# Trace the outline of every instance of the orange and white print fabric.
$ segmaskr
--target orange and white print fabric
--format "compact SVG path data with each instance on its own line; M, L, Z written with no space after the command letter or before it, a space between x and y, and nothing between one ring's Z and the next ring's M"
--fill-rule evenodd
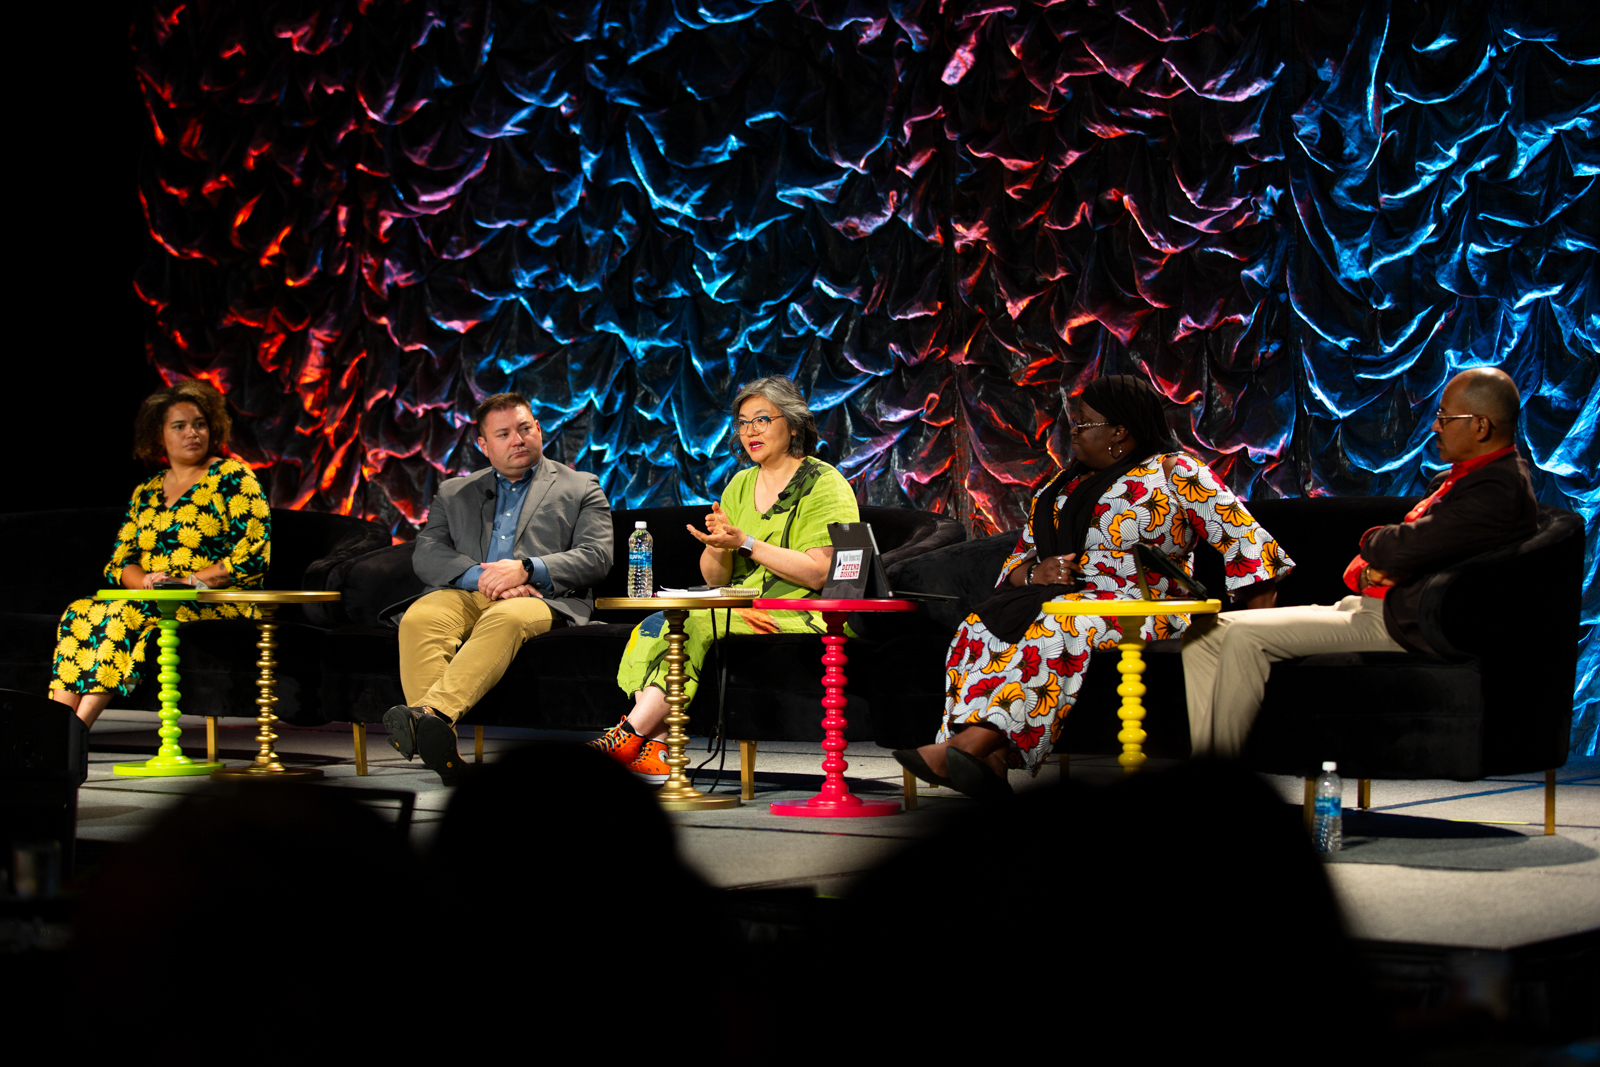
M1117 480L1100 498L1084 540L1084 589L1060 600L1139 599L1134 547L1140 541L1172 558L1182 569L1192 574L1192 552L1202 539L1222 554L1229 592L1287 574L1295 565L1214 472L1192 455L1157 455ZM953 638L947 659L946 711L937 739L946 740L955 726L986 721L1006 733L1011 741L1009 761L1035 773L1058 739L1062 722L1074 703L1093 650L1112 648L1122 639L1118 618L1099 616L1057 616L1041 613L1016 645L993 636L975 613L968 616ZM1157 616L1146 620L1142 636L1153 641L1179 635L1188 625L1184 616ZM995 584L999 585L1032 554L1035 538L1031 518ZM1164 576L1145 573L1153 597L1178 596ZM1081 479L1073 479L1051 503L1058 517ZM1169 458L1173 460L1170 475L1162 469Z

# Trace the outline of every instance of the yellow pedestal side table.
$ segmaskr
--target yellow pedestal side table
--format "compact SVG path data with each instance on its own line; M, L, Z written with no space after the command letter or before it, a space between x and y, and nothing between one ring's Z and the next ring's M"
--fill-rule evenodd
M223 768L219 763L212 773L213 778L236 780L303 780L321 778L324 773L318 768L284 767L275 751L274 744L278 737L272 727L279 721L273 710L276 704L276 610L280 605L330 602L340 599L339 592L219 589L199 591L194 597L202 604L254 605L260 613L255 621L259 636L257 647L260 657L257 661L258 677L258 753L252 763L240 768Z
M1146 712L1141 701L1147 690L1140 679L1146 667L1141 655L1146 643L1141 634L1144 619L1154 615L1185 615L1218 613L1221 609L1221 600L1184 600L1119 599L1115 600L1053 600L1042 605L1043 612L1059 616L1098 616L1119 618L1124 638L1117 645L1121 655L1117 668L1121 676L1118 692L1123 701L1117 713L1123 724L1117 738L1124 748L1117 760L1126 773L1134 773L1146 760L1143 745L1148 736L1141 724Z
M689 700L684 691L686 655L683 650L686 639L683 626L690 610L748 608L753 603L751 598L718 597L646 598L609 597L596 599L597 610L642 610L663 612L667 625L667 672L668 734L665 742L668 752L665 762L671 769L670 778L657 789L656 797L662 808L669 810L704 810L741 806L740 798L734 795L709 795L695 790L683 770L690 762L685 752L690 738L685 728L690 720L685 710Z
M184 776L209 774L223 767L221 762L210 760L195 760L185 756L179 743L181 731L178 725L180 693L178 620L176 614L179 603L196 601L196 590L150 590L102 589L95 594L97 601L137 601L154 607L159 615L157 644L159 651L157 658L160 708L158 714L161 724L158 733L162 740L157 755L146 761L114 764L112 773L125 776L146 777Z

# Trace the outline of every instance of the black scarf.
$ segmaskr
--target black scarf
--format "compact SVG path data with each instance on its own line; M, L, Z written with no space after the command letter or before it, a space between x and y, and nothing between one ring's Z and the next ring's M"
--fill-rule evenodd
M1037 558L1081 554L1096 508L1105 492L1129 471L1164 452L1176 451L1180 447L1166 420L1163 395L1144 379L1131 375L1108 375L1088 383L1080 396L1085 405L1102 414L1109 423L1126 428L1138 454L1091 473L1071 492L1058 524L1054 512L1054 500L1069 481L1088 470L1076 462L1056 478L1034 501L1031 523ZM1083 586L1079 585L1013 586L996 594L974 609L990 633L1012 645L1018 643L1039 615L1042 604Z
M1088 470L1076 463L1056 477L1034 501L1031 522L1037 559L1081 554L1096 506L1104 494L1117 480L1148 459L1148 455L1118 463L1090 475L1074 488L1058 518L1054 508L1054 502L1068 482ZM1017 644L1039 615L1045 602L1082 588L1082 582L1071 585L1061 584L1008 586L973 609L990 633L1009 644Z

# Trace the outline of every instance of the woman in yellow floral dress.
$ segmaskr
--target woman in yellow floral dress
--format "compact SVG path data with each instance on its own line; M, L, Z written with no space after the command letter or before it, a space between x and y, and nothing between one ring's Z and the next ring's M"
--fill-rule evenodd
M153 463L166 461L167 468L135 489L104 573L107 585L150 590L160 583L180 582L200 588L261 588L270 560L270 510L259 483L245 463L224 456L230 424L220 392L203 381L184 381L151 395L142 405L135 424L135 456ZM70 603L58 628L51 694L90 726L115 694L126 696L138 684L159 616L136 601L104 602L85 598ZM179 605L178 620L255 617L254 607Z
M1180 448L1165 420L1161 394L1141 378L1117 374L1092 381L1080 395L1078 420L1072 428L1074 463L1037 493L1029 522L998 577L997 595L977 607L956 632L948 657L946 714L934 743L894 753L899 762L923 779L983 798L1007 794L1006 768L1025 767L1035 774L1057 739L1078 692L1092 651L1114 648L1123 636L1116 616L1054 616L1040 610L1049 599L1104 600L1140 597L1134 545L1143 542L1189 572L1191 551L1204 539L1224 556L1227 590L1246 607L1271 607L1276 584L1294 565L1212 470ZM1188 625L1185 616L1157 616L1144 620L1142 635L1151 640L1176 636ZM1172 597L1166 577L1146 572L1148 585L1154 597Z

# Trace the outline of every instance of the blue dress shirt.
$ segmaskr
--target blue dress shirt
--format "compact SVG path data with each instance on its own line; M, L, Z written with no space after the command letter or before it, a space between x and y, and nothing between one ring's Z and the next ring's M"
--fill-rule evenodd
M513 558L513 550L520 515L536 466L515 482L495 470L496 490L496 504L489 545L488 563ZM542 591L553 591L547 567L540 557L532 557L533 573L529 582ZM482 570L481 565L473 565L456 582L457 587L469 591L476 591Z

